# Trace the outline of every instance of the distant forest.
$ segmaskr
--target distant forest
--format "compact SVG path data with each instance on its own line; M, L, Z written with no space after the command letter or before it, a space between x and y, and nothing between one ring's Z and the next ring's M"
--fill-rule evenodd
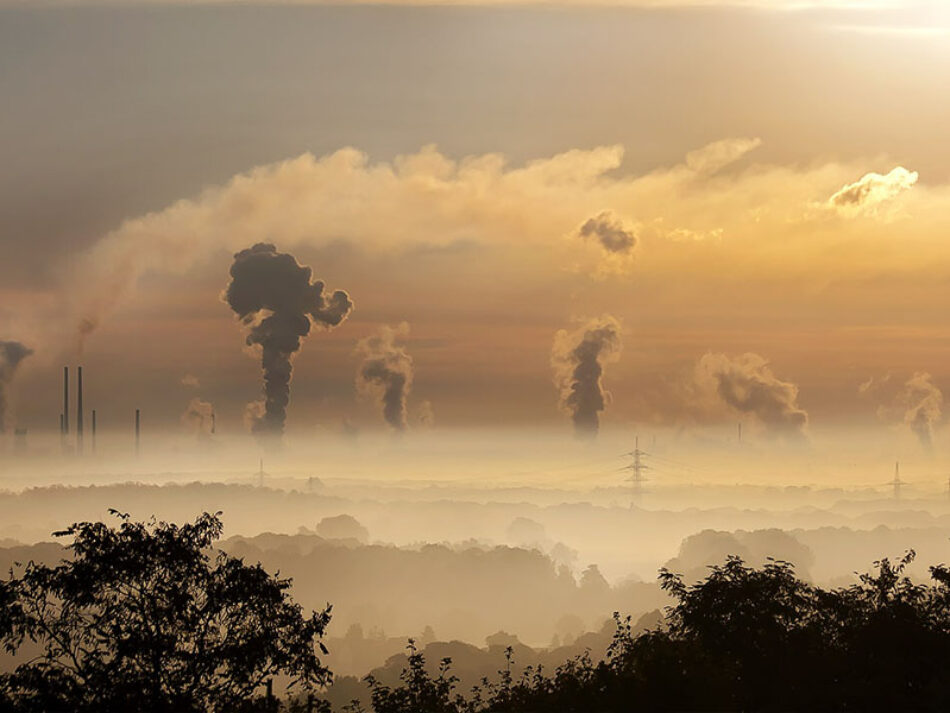
M60 533L67 541L64 560L15 564L0 585L0 639L14 664L0 676L2 710L99 712L331 711L398 713L576 712L730 710L947 710L950 705L950 567L932 565L929 584L914 581L905 573L915 556L912 550L896 561L883 558L849 587L821 588L798 577L792 564L774 559L755 567L732 555L695 583L670 570L660 570L659 586L672 602L665 612L638 622L616 613L604 656L593 658L588 648L558 663L517 664L531 650L503 631L489 639L485 658L497 661L497 671L467 690L459 685L451 655L432 660L440 646L409 641L406 654L367 676L354 697L340 701L327 663L326 633L333 616L332 605L308 612L293 599L293 582L217 548L223 528L219 515L206 514L186 525L137 521L115 512L116 523L78 522ZM483 604L488 616L495 604L489 596Z

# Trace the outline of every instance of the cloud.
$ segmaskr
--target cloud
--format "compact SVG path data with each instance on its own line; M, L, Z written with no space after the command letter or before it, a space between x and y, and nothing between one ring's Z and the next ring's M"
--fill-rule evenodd
M752 416L765 430L768 435L795 439L803 437L808 423L808 413L798 405L799 388L794 383L783 381L776 377L765 358L757 354L748 353L733 357L720 353L710 352L701 357L696 366L694 377L699 390L728 408L735 414Z
M688 153L686 157L686 167L694 173L703 176L711 175L736 162L761 145L761 138L738 138L721 140L710 144L700 149Z
M355 351L363 357L357 372L357 388L359 393L378 400L384 419L389 426L400 431L405 430L408 424L407 411L407 402L413 379L413 360L402 345L397 344L397 340L405 339L409 332L409 325L405 321L394 328L385 325L381 327L378 333L360 340Z
M602 211L597 215L585 221L578 231L579 238L596 240L605 251L612 254L628 254L633 250L637 242L636 235L633 228L626 226L620 218L610 211Z
M560 330L555 334L551 360L555 373L555 383L560 391L560 407L571 415L576 434L580 437L595 437L599 429L599 414L604 411L610 397L603 384L604 366L619 360L622 344L622 328L620 322L610 314L589 321L578 329L572 331Z
M814 281L878 269L884 259L933 267L920 251L898 250L892 235L861 225L863 250L843 267L840 259L830 260L829 244L853 241L851 229L827 220L829 201L864 166L831 164L807 168L756 165L721 171L760 144L756 138L723 140L692 152L681 162L638 175L620 173L624 151L619 145L574 150L512 166L501 153L451 159L431 145L390 161L374 162L357 149L344 148L319 158L309 154L253 169L162 210L127 220L77 259L56 314L43 313L44 303L25 304L20 319L31 333L43 329L50 341L67 332L82 342L119 305L144 273L182 273L222 253L273 240L285 247L341 245L367 255L406 254L426 250L478 249L484 260L523 261L533 275L572 273L603 278L630 271L629 255L609 252L595 234L587 243L577 239L578 228L610 207L613 216L636 215L637 268L680 281L703 270L706 279L725 270L737 280L747 275L757 280L777 264L786 278L805 270ZM903 241L905 245L943 220L950 202L947 192L931 187L912 192L915 226Z
M916 184L919 177L917 173L898 166L885 175L872 172L866 174L858 181L844 186L830 197L828 205L843 215L875 214L880 206L893 200Z

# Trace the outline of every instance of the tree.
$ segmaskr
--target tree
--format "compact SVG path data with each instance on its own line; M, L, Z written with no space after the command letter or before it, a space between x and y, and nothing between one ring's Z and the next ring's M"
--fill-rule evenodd
M331 675L317 654L327 652L320 640L330 619L330 608L308 615L289 597L290 580L271 576L261 567L210 549L223 533L220 514L204 514L183 527L160 522L139 523L111 510L121 520L117 527L91 522L78 523L54 535L71 537L70 558L53 567L31 562L0 585L0 639L8 652L16 654L25 641L38 645L41 653L19 664L11 674L0 675L0 703L19 711L123 712L138 711L178 713L246 710L267 680L278 674L289 676L290 684L309 692L329 683Z
M466 699L453 692L457 679L451 673L450 660L443 660L437 680L424 673L422 654L412 649L408 668L402 673L403 686L390 689L369 678L374 713L628 713L632 711L939 711L950 710L950 568L940 564L930 569L934 584L915 583L904 572L914 556L912 550L895 563L885 558L850 587L828 591L799 579L790 563L771 559L757 569L735 556L710 569L704 580L688 585L683 576L661 569L660 584L674 599L660 625L645 631L631 624L631 618L615 614L615 632L604 660L594 663L587 652L567 661L548 673L528 667L519 678L512 676L512 649L505 651L505 666L494 681L483 680Z

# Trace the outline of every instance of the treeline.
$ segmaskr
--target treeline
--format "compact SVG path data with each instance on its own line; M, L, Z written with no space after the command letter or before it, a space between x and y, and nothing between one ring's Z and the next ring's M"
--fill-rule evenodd
M369 675L370 707L375 713L610 713L624 711L944 711L950 709L950 568L940 565L930 568L932 584L917 584L903 574L915 553L909 552L895 564L886 558L876 563L876 571L847 588L825 590L800 580L789 563L774 560L759 568L748 567L738 556L712 568L705 580L688 586L680 575L664 570L660 574L661 585L676 600L659 627L638 633L629 619L615 615L616 628L605 658L595 663L586 653L562 663L551 671L531 666L515 677L513 649L508 648L505 664L492 679L486 678L470 692L459 692L450 658L438 662L435 672L411 642L407 663L396 686ZM367 710L356 700L346 708L351 712Z
M642 613L668 604L668 598L655 583L629 582L611 586L594 565L575 573L540 550L510 546L426 544L408 548L382 544L362 545L310 535L264 535L232 538L221 544L227 552L293 578L295 598L306 606L315 607L334 602L334 625L340 635L358 623L366 633L385 631L402 634L419 634L431 626L439 639L479 642L501 629L517 634L522 641L543 645L599 627L614 609ZM577 620L573 626L567 625L567 619Z
M427 661L427 655L451 651L434 643L421 652L411 641L407 656L371 673L343 710L382 713L510 713L729 710L768 711L950 710L950 567L931 566L929 583L918 583L906 575L913 551L896 562L883 559L851 586L827 590L801 579L788 562L772 560L755 568L734 555L693 584L679 574L661 569L659 586L672 602L663 616L637 624L615 613L613 631L603 656L592 657L588 648L560 662L518 663L530 651L502 632L490 638L488 656L495 656L500 669L473 686L461 686L451 654ZM14 660L0 675L0 710L21 713L72 712L234 713L256 711L331 711L334 688L324 638L333 613L329 606L309 611L292 598L292 581L217 548L223 527L219 516L205 514L191 524L141 523L117 512L118 526L97 522L76 523L62 532L70 556L54 564L26 562L0 581L0 643ZM482 606L490 614L495 602L488 598Z

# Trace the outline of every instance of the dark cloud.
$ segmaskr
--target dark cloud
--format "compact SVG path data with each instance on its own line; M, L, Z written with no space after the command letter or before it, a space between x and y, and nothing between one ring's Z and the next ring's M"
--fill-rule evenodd
M33 350L16 341L0 341L0 433L5 432L8 403L8 390L21 361L33 353Z
M357 387L359 392L377 398L381 406L384 419L389 425L398 430L405 430L407 426L407 401L413 378L413 364L412 359L403 346L397 344L395 340L407 337L409 328L405 322L394 328L383 326L378 334L360 340L356 350L364 357L357 373Z
M739 413L752 415L772 435L787 437L802 437L808 422L808 415L798 404L798 387L793 383L782 381L775 376L764 358L754 353L749 353L733 358L724 354L708 353L701 358L698 367L698 378L712 387L716 396L724 403Z
M609 397L603 385L603 374L605 365L619 358L622 342L621 338L622 330L619 321L609 314L590 321L578 330L571 332L562 329L556 334L552 357L552 364L555 370L555 380L561 392L561 407L571 414L577 436L595 437L599 429L599 413L605 409Z
M325 295L325 283L319 279L311 283L311 268L299 265L293 255L278 252L273 244L259 243L236 254L230 271L231 281L225 295L226 300L248 329L247 345L261 345L264 382L263 410L252 421L252 430L257 434L278 436L283 432L289 400L293 356L300 348L302 338L308 335L312 324L328 329L339 325L351 312L353 305L347 293L341 289Z
M637 238L632 229L627 228L617 216L609 211L605 211L587 220L580 228L578 234L583 239L596 239L605 250L611 253L621 254L631 252L637 244Z

